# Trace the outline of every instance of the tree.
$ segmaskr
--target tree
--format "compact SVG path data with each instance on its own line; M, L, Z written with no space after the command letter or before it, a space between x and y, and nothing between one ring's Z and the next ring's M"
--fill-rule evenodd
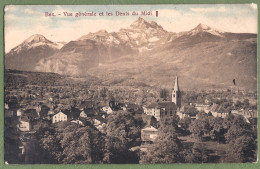
M101 163L103 158L104 138L101 133L92 126L85 126L83 127L77 124L73 123L59 123L57 127L53 128L51 127L45 128L41 128L37 131L36 135L42 148L46 153L47 151L52 158L54 160L49 162L54 163L77 164Z
M83 127L79 127L79 125L75 124L71 124L65 128L65 131L62 136L61 142L61 146L63 150L63 155L64 157L62 161L67 164L76 163L80 164L80 163L84 164L95 163L100 163L103 158L102 149L103 148L102 143L103 143L101 133L87 126Z
M209 154L204 145L205 144L199 143L194 143L193 147L191 151L188 151L188 153L186 153L185 160L186 162L191 163L207 163L209 161L208 154Z
M233 109L234 109L233 105L233 101L230 99L231 100L227 100L221 104L225 110L229 112Z
M191 118L189 116L185 116L184 118L179 121L181 122L179 122L182 127L185 131L188 131L189 127L191 123Z
M141 124L137 121L139 120L135 119L131 112L125 111L119 111L115 114L112 114L107 118L107 122L106 129L107 136L105 140L105 151L104 162L107 163L138 163L138 159L136 155L129 151L130 148L137 145L140 145L141 128Z
M250 104L248 99L244 99L243 104L243 108L246 109L250 107Z
M18 118L14 117L5 117L5 121L4 132L5 133L4 138L4 143L5 155L4 157L6 162L7 162L10 164L15 164L22 163L23 161L21 157L19 157L19 151L20 153L19 146L21 143L20 139L19 138L19 134L17 126L19 123Z
M199 111L197 115L199 120L206 120L208 117L207 113L206 113L203 111L200 112Z
M140 163L158 163L156 164L165 163L178 163L182 161L182 157L180 153L182 148L182 144L180 140L177 137L177 135L174 135L170 134L170 135L163 133L165 134L160 135L153 145L155 146L150 149L152 150L148 150L148 153L142 156L141 159Z
M210 135L212 139L216 139L218 142L218 143L220 142L220 138L224 138L225 130L223 126L223 119L219 117L211 117L209 120L211 130L210 128Z
M189 131L195 136L197 137L201 140L202 140L202 136L204 135L203 129L202 129L200 120L196 119L197 120L192 121L189 127Z
M208 116L205 112L199 112L198 115L198 119L196 119L193 121L191 123L189 127L190 132L200 139L202 142L202 137L204 134L208 134L210 131L209 117Z
M241 162L251 162L256 161L256 156L257 144L255 140L257 139L257 138L253 131L251 126L246 122L244 117L242 116L231 116L231 117L224 120L226 126L228 131L225 135L225 137L229 145L228 157L232 157L232 161Z
M162 120L160 125L158 137L156 139L153 147L146 153L141 155L141 158L140 163L175 163L182 162L183 158L180 152L181 152L182 148L182 144L180 140L178 139L177 134L178 128L177 130L178 119L172 118L166 118Z
M236 109L238 109L242 108L243 104L243 103L238 100L237 100L235 104Z
M252 131L252 127L246 122L244 117L242 116L235 116L228 119L231 121L227 121L226 119L225 126L226 126L228 131L227 132L225 135L227 142L233 144L237 138L241 136L246 134L247 135L253 138L254 138L254 133Z
M228 156L232 157L236 162L256 162L257 158L257 145L255 139L247 135L242 135L235 140L233 144L228 144L230 145L229 147Z
M108 90L105 86L102 90L101 88L99 95L100 93L100 97L102 97L105 102L107 95L108 97Z
M160 98L162 98L166 100L169 96L169 91L166 89L164 88L160 90Z

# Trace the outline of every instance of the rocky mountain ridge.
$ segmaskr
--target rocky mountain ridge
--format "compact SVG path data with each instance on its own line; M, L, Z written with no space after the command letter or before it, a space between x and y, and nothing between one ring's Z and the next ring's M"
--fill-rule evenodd
M6 60L6 68L11 69L50 72L75 76L83 76L87 73L105 80L108 85L118 82L116 85L126 85L137 84L141 82L151 86L171 85L170 81L176 75L183 77L182 83L185 88L199 88L200 86L212 88L220 88L233 86L230 82L235 78L241 81L241 87L248 88L256 88L256 72L257 68L256 59L257 55L256 34L223 32L205 25L200 24L190 31L178 33L168 32L154 21L147 21L140 17L128 27L120 29L118 32L109 32L102 30L82 36L78 39L67 43L59 49L57 44L48 40L41 35L35 35L29 38L20 45L13 49L5 56ZM26 65L25 61L29 62ZM191 86L186 84L192 84Z

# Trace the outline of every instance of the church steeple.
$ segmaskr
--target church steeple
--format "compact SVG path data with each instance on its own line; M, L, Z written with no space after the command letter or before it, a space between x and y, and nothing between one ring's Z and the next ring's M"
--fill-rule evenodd
M181 106L181 93L179 87L178 78L176 75L175 83L174 87L172 91L172 102L174 102L177 106L179 109Z
M178 77L176 76L174 88L175 91L179 91Z

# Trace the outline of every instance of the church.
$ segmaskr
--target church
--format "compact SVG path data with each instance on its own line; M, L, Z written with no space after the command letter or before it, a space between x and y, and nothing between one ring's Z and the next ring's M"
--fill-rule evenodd
M174 87L172 90L171 99L171 101L162 101L154 103L152 103L146 107L144 107L144 112L145 114L154 116L157 120L158 121L160 121L160 119L171 116L177 112L181 107L181 93L179 88L178 77L176 76Z

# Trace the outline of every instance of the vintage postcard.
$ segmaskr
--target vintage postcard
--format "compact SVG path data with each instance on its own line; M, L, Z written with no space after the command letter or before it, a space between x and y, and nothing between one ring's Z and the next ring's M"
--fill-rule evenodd
M6 5L4 9L4 48L5 52L4 93L4 159L6 164L158 164L181 163L250 163L257 162L257 26L257 4L243 4L131 5Z

